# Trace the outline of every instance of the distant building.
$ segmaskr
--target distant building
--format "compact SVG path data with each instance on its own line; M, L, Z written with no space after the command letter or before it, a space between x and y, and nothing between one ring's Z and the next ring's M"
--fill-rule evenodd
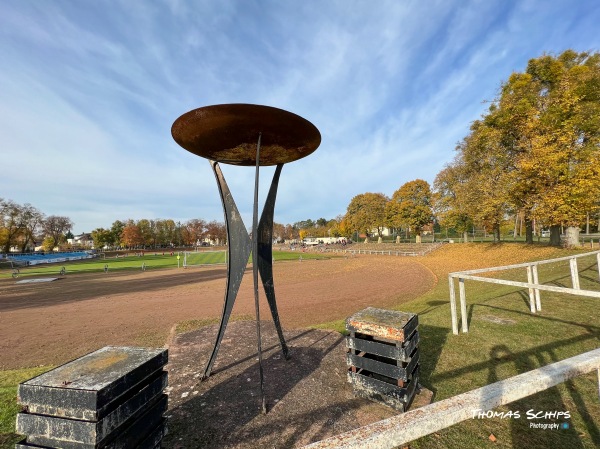
M79 246L87 248L93 248L93 241L92 237L90 233L82 233L82 234L75 236L71 239L67 239L67 241L70 245L75 246Z

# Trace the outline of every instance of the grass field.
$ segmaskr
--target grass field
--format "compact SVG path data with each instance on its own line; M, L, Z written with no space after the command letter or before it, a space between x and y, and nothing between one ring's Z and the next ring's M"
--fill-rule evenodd
M600 347L599 303L597 299L545 292L541 293L542 311L534 315L530 314L527 292L514 287L466 281L467 300L470 328L468 333L455 336L451 332L447 276L449 272L565 256L574 252L535 245L531 247L518 244L459 244L446 247L418 260L432 270L439 280L435 288L416 300L401 306L402 311L418 313L421 339L421 384L434 392L437 401ZM456 448L475 449L487 447L514 448L600 448L600 408L597 373L591 373L503 407L497 411L519 411L522 419L479 419L467 421L410 443L411 449L429 449ZM571 418L567 420L542 420L534 422L567 422L569 428L556 431L529 428L531 421L526 419L527 410L544 411L570 411ZM567 263L545 265L540 271L540 282L570 287L570 271ZM585 289L600 290L595 257L579 259L580 286ZM501 273L503 278L526 281L525 269ZM320 328L333 328L344 332L344 320L314 326ZM497 440L493 443L488 439L492 433Z
M451 331L447 276L449 272L565 256L575 252L541 245L526 246L519 244L456 244L446 246L424 257L415 257L414 261L427 267L439 280L434 288L414 301L402 304L401 310L419 314L419 330L421 337L421 384L434 392L437 401L600 347L600 326L598 322L598 299L542 292L542 311L534 315L530 314L526 291L512 287L466 281L466 286L470 328L467 334L453 335ZM506 448L600 448L600 408L597 373L591 373L498 409L507 412L520 411L521 419L477 419L464 422L410 443L412 449L434 448L456 448L475 449L489 447ZM15 395L17 383L42 369L0 372L0 404L3 410L0 423L0 441L14 441L8 433L14 427ZM545 267L540 270L540 282L556 285L570 286L568 262ZM579 259L581 288L599 290L598 269L594 258ZM530 421L525 417L528 409L536 412L569 411L570 419ZM568 428L557 430L530 429L530 422L548 422L567 423ZM315 323L314 327L344 330L344 316L337 321L325 323ZM507 278L524 281L525 269L501 274ZM96 262L101 269L104 262ZM496 442L488 438L493 434ZM296 258L299 254L287 253ZM375 278L364 282L376 282Z
M14 448L15 441L18 441L18 436L14 434L15 426L15 417L19 410L16 400L17 385L22 382L51 369L53 367L37 367L28 369L4 371L0 371L0 447L5 448Z
M112 257L91 259L55 264L43 264L20 268L18 277L39 276L58 276L64 266L66 275L82 273L104 272L106 268L109 272L124 270L142 270L142 264L146 270L183 267L184 254L181 254L178 261L176 252L174 255L158 253L154 254L147 253L143 256ZM225 251L220 251L193 252L193 265L202 265L221 264L225 263ZM324 259L337 256L327 256L316 253L302 253L278 251L273 251L274 262L286 260L298 260L300 256L304 259ZM13 277L13 269L6 267L0 270L0 279Z

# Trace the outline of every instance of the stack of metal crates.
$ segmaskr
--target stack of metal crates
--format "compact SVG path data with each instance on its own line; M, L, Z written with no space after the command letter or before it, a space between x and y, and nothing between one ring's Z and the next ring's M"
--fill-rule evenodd
M163 416L167 408L167 395L162 393L167 385L167 372L163 370L168 358L167 350L121 347L105 347L20 384L18 390L18 400L24 411L17 415L16 432L27 436L16 445L16 449L36 447L73 449L78 448L146 448L151 449L160 448L162 439L167 432L166 420Z
M346 338L347 346L348 381L353 385L355 395L385 404L402 412L406 411L418 390L419 370L419 347L418 318L416 314L380 309L369 307L353 315L346 320L346 328L350 335Z

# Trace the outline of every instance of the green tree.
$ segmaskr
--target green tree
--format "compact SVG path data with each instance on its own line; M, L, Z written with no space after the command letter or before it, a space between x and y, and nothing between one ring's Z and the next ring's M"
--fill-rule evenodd
M92 241L93 239L94 248L101 249L112 244L112 231L102 228L96 228L91 233Z
M115 220L111 226L110 233L110 238L109 245L115 247L120 245L121 241L121 235L126 224L119 220Z

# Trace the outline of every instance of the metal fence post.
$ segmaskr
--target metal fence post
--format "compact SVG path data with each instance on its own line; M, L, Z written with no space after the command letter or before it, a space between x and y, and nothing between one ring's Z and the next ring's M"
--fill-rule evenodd
M600 279L600 253L597 253L597 266L599 277L599 281ZM600 245L600 238L599 240L599 247Z
M448 278L449 283L449 287L450 303L451 310L452 330L454 335L459 335L458 326L458 322L456 305L455 294L454 283L454 279L450 274Z
M467 312L466 307L466 296L464 282L464 278L459 278L459 293L460 299L461 313L462 329L464 333L468 332Z
M572 282L572 288L575 289L580 289L579 277L578 274L577 259L574 257L570 259L570 266Z

